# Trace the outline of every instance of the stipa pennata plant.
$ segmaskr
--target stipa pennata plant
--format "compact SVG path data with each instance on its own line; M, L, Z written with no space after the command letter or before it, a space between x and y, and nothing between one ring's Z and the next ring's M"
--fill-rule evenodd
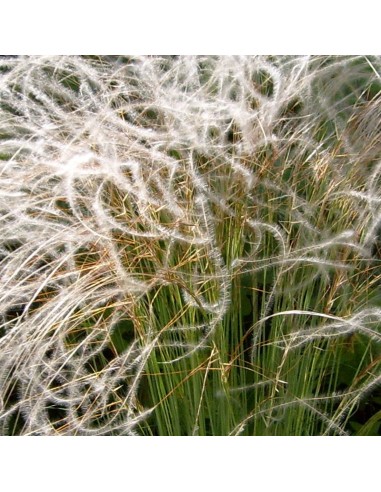
M0 422L2 434L45 435L137 434L160 435L299 435L364 433L373 430L380 420L378 409L366 414L364 425L358 423L365 404L377 399L380 379L379 234L380 222L380 60L376 57L48 57L6 57L0 60L1 254Z

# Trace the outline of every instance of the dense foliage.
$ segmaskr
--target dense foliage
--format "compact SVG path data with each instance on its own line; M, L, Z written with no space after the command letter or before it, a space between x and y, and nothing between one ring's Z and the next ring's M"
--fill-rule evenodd
M378 434L381 421L381 293L379 288L381 249L381 59L376 57L251 57L139 57L48 56L0 58L0 433L30 435L311 435Z

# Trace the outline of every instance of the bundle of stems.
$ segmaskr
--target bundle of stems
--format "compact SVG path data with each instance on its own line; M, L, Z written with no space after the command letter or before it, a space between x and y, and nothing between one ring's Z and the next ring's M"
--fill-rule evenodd
M360 56L153 56L29 56L0 58L0 433L4 435L325 435L377 434L381 421L381 299L379 286L381 250L381 58Z

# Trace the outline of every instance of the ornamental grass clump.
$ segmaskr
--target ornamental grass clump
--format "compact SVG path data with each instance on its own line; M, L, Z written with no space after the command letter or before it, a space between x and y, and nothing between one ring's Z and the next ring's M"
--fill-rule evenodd
M0 58L0 434L5 435L334 435L377 433L381 420L381 312L380 277L381 239L381 59L377 57L261 56L163 56L130 57L104 56L32 56Z

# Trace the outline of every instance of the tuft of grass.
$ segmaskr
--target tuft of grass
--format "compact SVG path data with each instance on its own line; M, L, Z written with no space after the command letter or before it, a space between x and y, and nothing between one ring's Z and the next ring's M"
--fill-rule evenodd
M349 56L232 56L126 57L34 56L0 59L0 433L4 435L362 435L379 434L381 401L380 265L381 183L381 61L379 57Z

